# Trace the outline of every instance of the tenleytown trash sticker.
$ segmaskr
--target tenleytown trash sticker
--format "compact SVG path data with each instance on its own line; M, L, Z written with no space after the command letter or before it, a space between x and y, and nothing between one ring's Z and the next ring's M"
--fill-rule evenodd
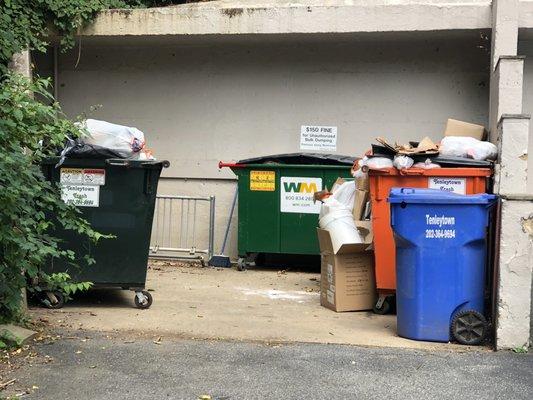
M60 172L61 198L65 203L83 207L99 207L99 198L100 186L105 185L105 169L62 168Z
M326 151L337 151L337 127L333 126L309 126L301 125L300 142L300 149L303 150Z
M466 194L466 178L442 177L429 177L428 180L428 187L431 189L439 189L439 190L451 192L459 194Z
M281 177L280 186L280 212L295 213L319 214L321 206L319 201L315 204L313 197L315 192L322 190L322 178L300 177Z
M426 226L428 227L425 231L425 238L430 239L452 239L456 237L455 224L455 217L442 215L440 216L436 215L432 215L426 214L425 216Z
M63 184L61 187L61 197L64 202L70 204L77 206L88 207L99 207L99 194L100 186L96 185L75 185Z

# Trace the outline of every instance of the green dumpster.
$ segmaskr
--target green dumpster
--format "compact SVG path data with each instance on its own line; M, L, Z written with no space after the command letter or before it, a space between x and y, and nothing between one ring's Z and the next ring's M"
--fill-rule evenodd
M80 268L71 266L67 261L54 259L46 266L45 271L49 273L66 272L76 281L91 281L95 287L118 288L136 291L134 299L136 306L140 308L149 308L152 302L152 295L145 290L149 248L158 182L162 168L170 166L168 161L114 159L66 158L60 167L55 167L59 159L48 159L42 165L43 173L47 180L61 185L61 195L64 201L78 206L83 216L95 230L103 234L111 234L116 238L100 240L96 245L72 231L58 229L54 234L62 240L65 249L69 249L80 255L88 254L95 260L94 264ZM63 302L59 301L55 304L61 306Z
M326 188L331 189L338 177L351 178L350 170L355 160L351 157L323 154L296 153L262 157L240 161L236 163L220 163L219 167L229 167L238 176L238 239L239 269L244 269L249 262L261 254L319 255L319 247L316 232L321 203L312 201L314 193Z

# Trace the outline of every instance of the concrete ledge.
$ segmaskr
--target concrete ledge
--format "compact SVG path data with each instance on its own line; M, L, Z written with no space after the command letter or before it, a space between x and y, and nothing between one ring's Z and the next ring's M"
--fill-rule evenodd
M495 67L496 70L499 66L501 61L503 60L503 62L510 61L508 60L513 61L524 62L526 58L526 56L522 55L504 55L499 57Z
M21 327L15 325L9 324L0 324L0 332L7 331L9 336L12 336L20 345L24 345L37 335L37 332Z
M383 0L371 1L303 1L289 2L278 0L257 1L253 2L241 0L233 1L219 0L209 2L181 5L172 7L128 10L109 10L101 13L94 23L79 32L79 36L114 36L244 34L330 33L406 31L431 31L465 29L487 29L491 27L491 1L473 0L461 2L432 0L416 2L409 0L399 0L392 2Z

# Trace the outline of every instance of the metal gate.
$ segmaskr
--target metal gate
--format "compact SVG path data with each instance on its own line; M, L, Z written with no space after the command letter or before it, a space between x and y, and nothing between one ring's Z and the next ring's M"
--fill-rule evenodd
M199 197L164 195L157 195L156 202L149 256L157 258L186 259L197 259L203 263L211 258L213 254L214 240L215 196L205 197Z

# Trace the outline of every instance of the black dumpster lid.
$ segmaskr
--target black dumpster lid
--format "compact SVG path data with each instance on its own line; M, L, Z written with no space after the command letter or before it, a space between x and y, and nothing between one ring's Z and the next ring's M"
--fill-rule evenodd
M494 165L491 161L481 160L477 160L461 157L448 157L437 155L438 156L418 155L413 155L412 158L417 162L424 162L428 157L431 161L440 165L443 167L453 167L476 168L490 168Z
M342 155L317 153L289 153L285 154L280 154L251 158L238 161L239 164L264 164L268 163L300 165L352 165L359 158Z
M163 168L167 168L170 166L170 162L166 160L142 160L136 159L114 158L99 159L97 158L65 158L60 164L61 158L57 156L46 158L41 161L41 165L52 165L56 167L85 167L97 165L102 166L131 167L139 168L140 167L147 167L154 166L158 167L160 164Z

